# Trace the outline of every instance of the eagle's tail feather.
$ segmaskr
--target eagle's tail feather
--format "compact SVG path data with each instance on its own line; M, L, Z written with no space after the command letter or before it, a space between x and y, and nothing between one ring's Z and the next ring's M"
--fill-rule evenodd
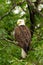
M21 56L22 58L26 58L27 54L24 50L25 49L22 49Z

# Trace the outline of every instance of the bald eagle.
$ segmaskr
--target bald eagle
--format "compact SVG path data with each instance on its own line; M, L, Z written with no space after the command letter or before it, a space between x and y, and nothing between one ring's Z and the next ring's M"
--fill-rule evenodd
M27 56L27 53L29 49L31 40L31 33L27 26L25 25L25 21L23 19L19 19L17 22L18 26L16 27L15 28L15 35L14 33L15 37L15 38L18 43L18 44L22 49L21 53L21 57L24 58Z

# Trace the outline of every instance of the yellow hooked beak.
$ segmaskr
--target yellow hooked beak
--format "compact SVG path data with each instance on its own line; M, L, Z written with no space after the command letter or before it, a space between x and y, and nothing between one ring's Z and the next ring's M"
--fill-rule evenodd
M17 25L18 25L22 22L19 21L17 21Z

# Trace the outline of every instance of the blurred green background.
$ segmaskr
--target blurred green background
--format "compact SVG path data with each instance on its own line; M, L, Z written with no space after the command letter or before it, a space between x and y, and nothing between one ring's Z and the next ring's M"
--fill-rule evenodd
M24 19L26 24L29 29L31 24L30 23L30 18L27 6L27 3L23 0L0 0L0 61L0 65L43 65L43 17L42 17L38 14L36 12L35 19L36 19L35 22L35 29L34 34L32 40L32 46L35 50L36 51L32 50L34 51L28 51L28 53L27 58L20 60L21 52L21 48L20 48L17 46L7 41L3 40L1 40L1 38L6 38L11 40L15 40L14 39L12 35L14 29L17 25L18 18L19 19ZM15 8L14 3L15 4L16 2L17 6ZM18 2L24 2L22 4ZM14 6L14 8L12 8L13 6ZM43 14L43 9L42 12ZM7 16L6 14L7 12Z

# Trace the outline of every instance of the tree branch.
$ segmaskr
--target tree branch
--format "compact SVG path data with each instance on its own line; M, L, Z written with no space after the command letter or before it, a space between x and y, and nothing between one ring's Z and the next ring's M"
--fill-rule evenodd
M30 1L32 0L26 0L27 2L30 15L31 27L30 25L31 35L33 38L33 35L35 27L35 14L37 13L41 15L43 18L43 14L34 6L36 5L32 5L34 4ZM38 1L41 2L39 0L35 1L38 2ZM38 4L37 5L38 7Z
M18 46L18 42L9 40L10 39L4 38L0 38L0 40L4 40L13 44Z
M35 5L37 8L39 4L40 4L41 0L36 0Z
M9 15L10 13L16 6L21 5L23 5L21 4L25 2L23 1L24 2L20 2L16 4L14 1L14 3L10 10L0 17L0 21L1 20L5 17ZM23 10L24 12L24 9ZM26 12L26 11L25 10L25 12Z
M37 13L41 16L43 17L43 15L33 4L30 0L26 0L28 4L28 5L32 7L35 13Z
M5 17L9 15L11 11L16 7L14 6L23 5L21 4L25 2L23 1L24 2L20 2L16 4L17 3L14 3L10 10L0 17L0 21L1 20ZM37 10L35 6L34 7L30 0L26 0L31 7L32 5L36 13L37 12L39 14L43 17L43 14L38 10ZM26 12L24 9L22 10L25 12ZM39 1L41 0L36 0Z
M33 3L32 5L30 0L26 0L27 2L29 12L30 16L31 27L30 25L31 36L33 37L33 35L35 27L35 23L34 20L35 22L35 18L34 14L35 16L34 9L32 9L33 5Z
M0 17L0 21L1 20L5 17L9 15L11 11L15 8L16 4L14 4L9 11L2 16Z

